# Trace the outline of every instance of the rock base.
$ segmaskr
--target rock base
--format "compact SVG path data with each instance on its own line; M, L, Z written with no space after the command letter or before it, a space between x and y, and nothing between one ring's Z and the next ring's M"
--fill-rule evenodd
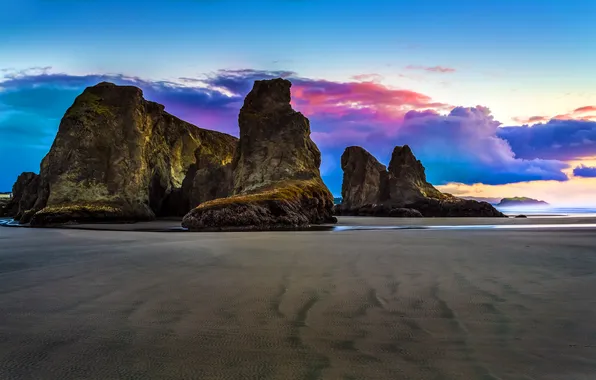
M339 205L335 206L334 211L334 215L353 216L363 216L386 217L405 217L414 218L423 217L423 215L418 211L414 209L380 204L367 204L362 206L353 208L346 208Z
M505 217L505 215L498 211L491 205L485 202L480 202L455 198L450 198L442 200L434 199L429 198L405 205L377 204L369 204L352 208L347 208L337 204L334 208L334 215L355 216L396 217Z
M30 222L30 226L48 226L67 223L99 223L147 221L155 218L151 210L126 210L123 208L111 205L97 204L80 204L78 205L56 206L49 206L31 215L25 214L20 221L22 223Z
M182 221L182 226L194 231L266 230L304 228L313 224L334 223L338 220L332 216L333 199L324 184L318 180L307 180L303 181L285 181L266 188L259 192L250 194L234 196L205 202L189 212Z

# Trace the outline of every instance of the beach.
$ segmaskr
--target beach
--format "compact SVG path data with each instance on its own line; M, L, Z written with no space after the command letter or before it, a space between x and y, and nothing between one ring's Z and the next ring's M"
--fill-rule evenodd
M83 225L66 228L0 228L0 379L385 379L580 380L596 378L596 230L594 218L459 218L405 219L340 217L339 226L351 228L269 232L177 233L175 220L123 225ZM464 228L470 226L519 225L571 224L585 227L527 228ZM417 228L383 229L378 227L458 226L463 228Z

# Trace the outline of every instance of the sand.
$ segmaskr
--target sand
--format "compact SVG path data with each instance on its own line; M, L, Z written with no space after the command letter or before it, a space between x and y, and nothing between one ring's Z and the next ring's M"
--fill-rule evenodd
M185 233L13 228L0 228L0 379L458 379L596 379L596 229L516 230L412 230L322 231L240 233ZM341 218L342 225L375 224L381 219Z

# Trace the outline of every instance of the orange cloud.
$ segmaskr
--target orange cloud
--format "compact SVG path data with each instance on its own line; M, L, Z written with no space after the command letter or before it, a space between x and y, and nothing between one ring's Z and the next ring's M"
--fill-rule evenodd
M550 118L546 116L532 116L528 118L516 117L514 117L513 120L519 123L526 124L536 123L548 121Z
M552 119L557 120L578 120L591 121L596 120L596 115L582 115L588 112L596 112L596 106L584 106L575 109L569 113L563 114L559 114L552 117L546 116L517 117L514 117L513 120L519 123L524 124L533 124L547 122Z
M585 207L596 206L596 200L593 194L596 187L596 178L581 178L575 177L567 181L563 182L555 181L533 181L499 185L491 185L479 184L467 185L459 183L450 183L446 185L436 186L439 190L461 197L504 198L504 197L525 196L546 201L555 206L570 206Z
M581 107L574 110L573 113L582 113L596 111L596 106L583 106L585 107Z
M487 185L478 183L470 185L459 183L450 183L446 185L436 186L440 190L457 196L468 197L497 198L520 196L526 196L544 200L556 206L579 206L583 207L596 206L596 200L593 195L596 187L596 178L587 178L575 176L573 172L574 168L578 166L585 166L596 167L596 156L588 156L580 159L565 161L570 166L562 171L569 175L569 181L531 181L499 185Z

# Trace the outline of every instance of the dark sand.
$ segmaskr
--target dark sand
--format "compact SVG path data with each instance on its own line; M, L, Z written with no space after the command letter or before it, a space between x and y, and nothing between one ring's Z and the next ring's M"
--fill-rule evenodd
M514 230L434 230L322 231L242 233L180 233L14 228L0 228L0 379L483 379L524 379L596 380L596 229ZM391 224L388 219L341 218L342 224Z

